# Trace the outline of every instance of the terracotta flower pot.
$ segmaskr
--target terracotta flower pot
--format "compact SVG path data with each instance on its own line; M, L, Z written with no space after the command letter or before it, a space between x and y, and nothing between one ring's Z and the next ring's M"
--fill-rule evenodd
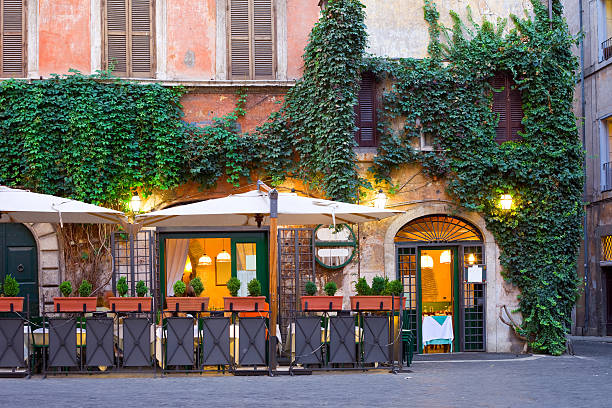
M356 311L392 311L392 305L394 310L398 311L403 300L403 297L395 297L394 302L392 296L387 296L378 295L374 296L350 296L351 304L351 310Z
M224 297L224 307L225 311L264 311L264 304L266 300L265 296L261 296L255 297L250 296L246 297Z
M0 312L22 312L24 303L24 297L0 297Z
M110 309L115 312L148 312L151 310L152 298L150 297L109 297Z
M338 311L342 310L343 298L342 296L302 296L301 299L302 311Z
M167 311L186 312L201 312L207 310L209 301L209 297L166 297Z
M54 301L54 308L55 312L91 312L96 310L97 297L56 297L52 300Z

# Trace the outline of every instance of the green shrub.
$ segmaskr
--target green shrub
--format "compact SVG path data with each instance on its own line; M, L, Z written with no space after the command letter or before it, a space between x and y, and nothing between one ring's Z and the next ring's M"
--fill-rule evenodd
M305 285L305 291L308 296L313 296L316 294L317 290L316 284L314 282L310 281L308 281Z
M200 278L196 277L190 281L190 285L191 285L195 293L195 295L199 297L200 295L204 290L204 286Z
M124 297L127 295L129 288L128 286L126 277L122 277L117 281L116 288L117 292L120 297Z
M4 295L8 297L14 297L18 295L19 291L19 283L14 279L12 275L7 275L4 282L3 289Z
M261 296L262 289L261 284L257 279L253 279L248 283L247 288L250 297L251 296Z
M69 297L72 293L73 289L72 288L71 282L67 281L65 281L60 284L59 289L61 293L64 297Z
M231 277L227 282L226 285L229 291L231 296L236 297L241 286L241 281L235 277Z
M144 297L147 295L149 288L148 288L143 280L139 280L136 285L136 293L138 297Z
M387 283L385 289L384 294L390 296L394 296L398 297L402 295L403 291L403 286L400 280L393 280L388 282Z
M182 280L178 280L173 286L174 295L178 297L179 297L183 296L186 290L186 285Z
M375 276L372 281L371 292L372 295L382 295L386 287L388 282L388 278L384 278L380 276Z
M93 289L92 285L87 280L83 280L78 290L79 294L79 296L84 297L88 297L90 296Z
M324 289L325 293L329 296L334 296L337 290L337 284L334 282L330 281L325 284Z
M367 282L365 278L361 277L363 278L359 278L355 286L356 291L358 296L366 296L371 294L371 289Z

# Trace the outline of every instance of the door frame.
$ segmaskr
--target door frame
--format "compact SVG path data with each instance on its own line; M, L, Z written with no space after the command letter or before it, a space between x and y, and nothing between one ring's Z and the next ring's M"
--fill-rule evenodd
M236 267L236 259L234 255L236 252L236 243L256 243L256 265L258 273L257 278L260 282L262 286L262 295L264 295L269 303L269 275L268 266L269 262L268 235L268 231L241 231L229 231L183 232L159 232L158 236L159 254L160 258L157 273L159 277L160 295L160 299L162 306L165 299L166 286L165 283L165 244L167 239L194 239L217 238L230 238L232 255L231 262L231 276L235 278L237 274Z

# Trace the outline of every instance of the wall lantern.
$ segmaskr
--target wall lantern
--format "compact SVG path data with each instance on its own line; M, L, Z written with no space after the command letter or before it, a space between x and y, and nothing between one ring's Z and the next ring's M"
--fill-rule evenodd
M384 190L380 189L374 200L374 207L380 209L385 209L387 202L388 199L386 195L383 191Z
M421 255L421 268L433 268L434 264L433 258L431 256L427 255L423 255L422 257Z
M131 199L129 203L129 207L132 213L138 213L140 212L141 204L141 200L138 194L135 194Z
M512 209L513 199L511 195L509 194L502 194L500 198L500 208L503 210L510 210Z
M440 256L440 263L443 264L450 264L451 262L451 251L449 250L444 250Z
M216 261L222 263L229 262L231 261L231 257L229 253L223 249L217 256Z
M473 265L476 261L475 255L472 253L470 253L468 257L468 263L469 265Z
M207 266L212 265L212 260L208 255L204 254L199 258L198 263L198 265L201 266Z

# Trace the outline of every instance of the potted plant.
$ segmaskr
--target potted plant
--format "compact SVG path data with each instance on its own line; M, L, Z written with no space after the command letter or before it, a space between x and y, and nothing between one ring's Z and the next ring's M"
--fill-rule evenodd
M70 297L72 290L72 284L68 281L64 281L60 286L60 291L64 297L56 297L53 299L54 303L55 312L88 312L95 311L97 298L90 296L92 291L92 285L87 280L83 280L78 289L79 297Z
M129 289L126 277L121 277L117 282L116 288L118 297L110 297L109 302L111 310L115 312L147 312L151 310L151 297L145 297L148 291L148 289L144 281L141 280L137 282L136 289L137 297L126 297Z
M301 297L302 311L337 311L342 310L343 296L334 296L337 290L337 286L335 282L327 282L324 287L325 296L315 296L317 289L316 285L312 282L307 282L305 286L306 296Z
M356 296L350 296L351 304L351 309L355 311L390 311L392 308L392 296L388 296L384 294L386 288L388 283L388 279L379 276L375 276L372 282L372 287L369 286L367 282L363 277L359 279L355 286L357 294Z
M249 295L248 297L238 297L238 292L242 283L237 278L233 277L228 280L227 285L228 289L230 292L231 297L224 297L224 309L227 311L264 311L265 296L261 296L262 289L261 284L257 279L253 279L248 283L247 288Z
M190 283L190 285L194 290L196 297L188 297L182 296L186 293L187 286L181 279L174 284L173 288L175 296L166 298L167 307L169 311L196 312L207 310L209 299L208 297L198 297L203 292L204 288L202 283L199 277L195 277Z
M0 298L0 312L23 312L24 297L17 297L19 290L19 284L16 280L12 275L7 275L4 282L2 286L2 290L3 294Z
M392 296L393 307L395 311L399 310L403 302L403 292L404 290L402 282L399 280L395 280L387 282L385 289L383 293L388 296Z

